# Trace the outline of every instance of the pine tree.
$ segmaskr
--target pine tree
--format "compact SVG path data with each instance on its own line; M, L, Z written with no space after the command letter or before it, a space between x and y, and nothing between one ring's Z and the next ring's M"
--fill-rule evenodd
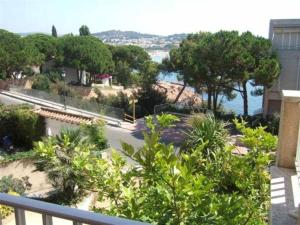
M53 24L52 29L52 35L53 37L57 37L57 32L55 26Z
M90 32L88 26L84 25L82 25L79 29L79 35L82 36L86 36L90 35Z

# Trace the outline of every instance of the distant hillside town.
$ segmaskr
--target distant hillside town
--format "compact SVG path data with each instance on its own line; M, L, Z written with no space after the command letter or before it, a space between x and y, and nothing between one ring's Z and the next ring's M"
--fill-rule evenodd
M172 48L172 47L179 46L179 44L183 39L187 37L186 33L168 35L168 36L155 35L151 34L145 34L137 32L131 31L109 30L111 31L107 31L95 33L91 34L102 40L103 42L115 45L136 45L148 50L168 50Z
M110 30L107 31L92 33L92 35L100 39L104 42L108 44L117 45L134 45L139 46L147 50L162 50L169 51L171 48L179 46L180 42L187 37L187 33L174 34L165 36L159 35L139 33L140 32L130 31ZM27 36L33 34L40 33L44 32L24 32L18 34L22 36ZM49 34L48 32L44 34Z

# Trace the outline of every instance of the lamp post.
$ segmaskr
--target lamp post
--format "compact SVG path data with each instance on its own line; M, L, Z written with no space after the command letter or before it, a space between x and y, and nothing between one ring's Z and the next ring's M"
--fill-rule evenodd
M68 109L67 108L66 103L66 92L65 94L66 88L66 84L65 80L66 74L64 70L63 70L61 75L63 79L64 83L63 98L64 106L64 110Z

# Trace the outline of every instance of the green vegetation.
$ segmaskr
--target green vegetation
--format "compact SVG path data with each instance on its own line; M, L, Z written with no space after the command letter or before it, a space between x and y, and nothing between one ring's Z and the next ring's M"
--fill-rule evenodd
M166 94L163 93L157 90L150 86L145 86L136 93L135 94L135 98L137 99L136 110L137 114L136 112L137 117L142 117L146 115L150 115L154 113L154 106L156 105L163 104L167 102L167 99Z
M57 39L54 37L49 35L43 34L31 34L33 35L29 35L23 38L24 41L29 43L36 47L41 54L43 54L44 62L53 59L56 55L57 57Z
M2 163L6 163L15 161L23 159L33 159L35 156L35 151L31 150L29 151L16 152L12 154L9 154L0 152L0 164Z
M39 141L44 134L45 130L44 124L44 120L34 113L32 113L32 107L28 105L22 104L24 105L14 105L0 106L0 137L2 138L5 136L11 136L12 142L15 147L19 147L23 149L31 149L34 141Z
M57 37L57 31L55 26L53 24L52 29L52 35L53 37Z
M86 139L86 142L91 144L95 146L95 150L98 151L108 148L107 140L106 139L104 135L104 131L103 128L105 124L104 123L104 122L99 120L97 123L91 124L82 124L80 128L81 136Z
M50 83L51 85L49 78L46 76L42 74L37 74L39 75L34 76L32 84L32 89L47 91L51 90L50 89Z
M113 58L115 65L115 69L113 73L114 78L116 83L122 84L125 88L133 86L131 85L142 86L145 84L150 85L155 83L157 76L159 72L158 68L158 64L152 61L148 53L142 48L137 46L130 45L128 46L109 46L112 53Z
M109 73L113 71L114 65L111 53L106 45L102 43L102 41L92 36L77 36L67 35L59 38L59 55L56 59L57 64L72 67L78 70L78 82L80 82L82 78L82 72L87 70L90 74L88 81L89 84L95 80L94 75L98 73Z
M210 159L216 157L216 152L224 149L228 141L229 135L226 126L227 124L222 121L215 118L209 114L206 116L202 114L194 115L190 120L191 128L186 134L186 143L184 146L183 150L192 151L199 146L204 146L202 152L205 156L205 157Z
M79 35L82 36L86 36L90 35L90 31L88 27L89 26L83 25L79 28Z
M7 78L11 77L14 78L16 74L22 71L29 66L34 65L40 65L44 61L44 57L36 47L26 41L18 35L7 31L0 29L0 71L2 78ZM22 74L25 75L27 74Z
M145 86L144 89L140 89L140 90L134 93L134 97L137 101L136 106L136 117L138 118L142 117L146 115L149 115L154 113L154 106L157 105L166 103L167 99L166 95L163 93L156 90L151 87L147 86ZM99 102L98 103L124 109L125 113L132 114L132 99L122 92L120 92L116 95L114 95L104 96L99 90L95 92L99 95L98 96L94 101Z
M29 177L22 177L21 179L15 178L14 179L12 175L8 176L5 176L0 179L0 192L3 193L13 192L23 195L25 192L26 191L31 189L31 185L29 182Z
M56 190L56 193L47 200L65 204L76 203L82 198L91 187L91 178L88 172L98 165L99 154L97 152L107 148L107 143L103 133L103 124L98 124L93 125L83 125L80 129L70 130L64 130L58 135L54 137L49 137L35 144L34 151L36 152L37 158L36 164L38 169L46 172L51 183Z
M244 33L240 35L235 31L220 31L216 33L203 33L191 34L181 43L179 48L171 49L169 58L164 59L162 69L168 71L177 71L184 83L193 86L199 93L204 89L208 95L208 109L213 109L215 113L219 106L220 95L224 96L229 100L235 97L233 91L240 93L244 102L244 115L248 115L248 103L247 88L246 84L250 81L253 86L257 86L270 87L279 74L280 68L278 59L276 55L272 50L271 42L264 38L255 36L249 32ZM256 91L262 95L263 91Z
M11 175L9 176L5 176L0 179L0 192L3 193L8 193L14 195L22 195L24 194L26 190L30 190L31 186L31 185L28 181L28 177L22 177L21 179L15 178L14 179ZM0 205L0 217L3 218L4 218L11 214L14 210L13 208L2 205Z
M223 143L219 144L216 139L213 157L207 151L206 145L211 143L211 138L203 134L203 140L193 148L177 153L172 145L166 145L160 141L161 129L172 126L172 122L177 118L168 114L156 117L158 125L154 125L152 117L147 117L147 122L150 132L144 134L146 144L140 149L134 149L131 145L123 143L123 153L136 162L136 166L129 167L119 153L113 153L112 162L104 161L102 179L95 180L100 202L109 200L109 207L94 209L103 213L135 219L157 224L266 224L269 199L269 176L266 169L272 160L270 150L275 150L277 139L265 132L263 128L256 130L246 128L244 123L237 123L238 127L245 136L243 140L250 149L249 153L243 157L232 154L232 147ZM198 123L213 125L220 122L212 118L202 119ZM263 137L264 141L252 141ZM199 129L203 125L197 125L194 129ZM219 131L222 125L215 128Z
M145 144L141 149L135 149L130 144L122 143L122 154L115 152L107 160L94 153L97 147L81 135L79 130L62 132L59 136L46 139L36 144L35 149L38 156L38 167L46 172L53 185L60 192L59 199L64 203L76 202L88 190L97 192L101 203L106 202L105 206L101 207L97 205L94 210L105 214L114 215L157 224L251 224L267 224L269 201L269 176L267 169L273 159L273 153L277 144L277 138L266 132L262 126L254 129L247 127L245 122L233 121L243 135L242 141L249 149L248 155L240 156L232 154L234 146L228 145L227 140L228 135L225 124L211 116L195 116L191 121L191 130L187 132L187 144L178 153L172 144L165 144L160 140L163 129L171 127L178 119L175 115L163 114L159 116L146 118L146 123L149 129L144 135ZM136 162L133 164L127 164L123 154Z

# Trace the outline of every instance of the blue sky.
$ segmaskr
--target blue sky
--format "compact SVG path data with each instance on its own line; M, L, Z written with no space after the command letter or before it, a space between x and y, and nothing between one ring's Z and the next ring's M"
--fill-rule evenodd
M78 28L83 24L87 24L92 32L104 31L112 29L129 30L148 33L159 34L168 34L186 32L209 31L214 32L222 29L244 31L249 30L255 34L267 37L268 33L269 20L272 18L300 18L300 0L0 0L0 28L9 30L13 32L46 32L50 33L52 24L56 26L59 34L63 34L73 32L74 34L78 33Z

